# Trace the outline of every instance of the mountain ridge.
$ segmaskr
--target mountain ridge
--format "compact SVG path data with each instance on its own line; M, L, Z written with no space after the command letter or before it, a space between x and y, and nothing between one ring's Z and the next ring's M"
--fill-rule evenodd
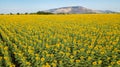
M66 13L73 14L86 13L116 13L114 11L108 10L96 10L88 8L81 6L67 6L69 7L64 7L56 8L43 11L45 12L58 13Z

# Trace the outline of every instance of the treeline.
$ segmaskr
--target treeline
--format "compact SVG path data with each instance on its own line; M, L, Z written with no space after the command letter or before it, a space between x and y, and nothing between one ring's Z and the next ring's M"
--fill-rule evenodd
M12 13L4 14L0 14L1 15L45 15L56 14L54 13L41 11L37 11L39 12L31 13L26 13L28 12L24 13ZM64 13L56 13L59 14L66 14Z
M53 13L41 11L37 11L39 12L31 13L26 13L28 12L24 13L14 13L2 14L4 13L0 14L1 15L46 15L53 14Z
M60 15L58 14L62 15L61 14L65 15L66 14L71 14L69 13L54 13L41 11L37 11L39 12L31 13L26 13L28 12L24 13L14 13L2 14L4 13L0 14L1 15L48 15L55 14ZM102 14L100 13L91 12L89 13L81 13L84 14ZM102 13L105 14L120 14L120 12L114 12L112 13ZM74 13L72 14L76 14L78 13Z

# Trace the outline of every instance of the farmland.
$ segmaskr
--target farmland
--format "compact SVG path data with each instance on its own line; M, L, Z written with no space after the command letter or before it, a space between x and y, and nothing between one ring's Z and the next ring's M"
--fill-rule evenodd
M75 14L77 15L72 14L74 15L0 15L0 67L120 67L120 14Z

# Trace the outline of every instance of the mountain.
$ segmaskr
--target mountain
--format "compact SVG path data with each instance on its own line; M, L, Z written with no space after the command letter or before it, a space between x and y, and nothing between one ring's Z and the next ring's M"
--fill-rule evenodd
M98 10L101 11L103 13L118 13L120 12L116 12L109 10Z
M75 13L73 14L84 13L114 13L114 11L106 10L102 11L104 10L95 10L84 7L80 6L71 6L69 7L64 7L52 9L46 10L44 12L59 13L67 13L72 14Z

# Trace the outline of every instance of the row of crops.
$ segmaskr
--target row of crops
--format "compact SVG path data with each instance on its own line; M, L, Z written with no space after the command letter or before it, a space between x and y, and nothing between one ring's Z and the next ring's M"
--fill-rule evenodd
M1 15L0 18L0 67L120 67L120 15L118 14L88 14L80 15L82 14L77 14L75 15L18 15L20 16L14 15Z

